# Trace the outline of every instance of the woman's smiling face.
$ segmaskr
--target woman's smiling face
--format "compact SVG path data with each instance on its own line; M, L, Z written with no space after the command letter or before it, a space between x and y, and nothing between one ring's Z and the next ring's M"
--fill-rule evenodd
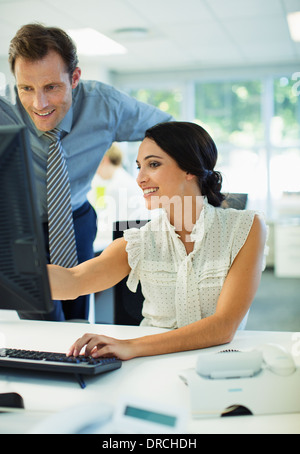
M136 161L139 171L137 179L137 183L143 191L145 201L147 209L166 208L173 197L176 196L183 197L189 194L190 182L194 177L179 167L176 161L165 152L151 139L145 138L140 146L138 156Z

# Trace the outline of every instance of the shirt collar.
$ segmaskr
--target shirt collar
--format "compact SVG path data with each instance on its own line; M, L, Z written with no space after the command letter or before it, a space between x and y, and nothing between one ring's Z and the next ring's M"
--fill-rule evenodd
M64 118L62 120L57 127L57 128L62 130L68 133L71 131L73 119L73 109L72 104L71 106Z
M195 224L191 233L191 240L196 243L200 243L205 235L211 227L213 223L215 210L213 206L209 204L206 196L203 196L203 207L199 217ZM175 231L175 226L171 225L169 221L168 216L165 210L162 210L162 219L164 223L166 230L172 232L173 235L179 236Z
M200 243L205 235L211 227L213 223L214 218L215 208L211 205L209 204L206 196L203 196L203 207L201 212L199 218L194 226L193 230L191 234L191 240L196 243Z

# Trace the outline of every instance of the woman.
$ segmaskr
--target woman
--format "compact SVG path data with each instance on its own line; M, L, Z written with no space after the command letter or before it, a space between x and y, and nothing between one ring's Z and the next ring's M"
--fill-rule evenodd
M221 192L221 175L214 170L217 159L217 149L212 139L204 129L194 123L172 122L157 125L147 131L137 157L138 172L137 182L143 192L147 209L163 208L162 214L140 229L128 229L122 238L115 241L98 257L71 269L65 269L52 265L48 267L53 299L73 299L79 295L100 291L111 287L128 275L127 285L134 292L140 280L144 297L142 325L170 328L168 332L127 340L119 340L100 335L86 334L71 346L69 354L77 356L85 345L85 355L100 356L116 356L124 360L137 357L204 348L230 342L247 314L258 287L263 267L266 232L265 224L255 212L246 210L242 211L220 208L224 198Z

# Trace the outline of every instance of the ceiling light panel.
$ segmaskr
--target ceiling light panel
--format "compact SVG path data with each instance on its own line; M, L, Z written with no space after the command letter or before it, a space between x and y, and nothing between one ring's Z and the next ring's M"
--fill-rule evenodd
M78 53L79 55L98 56L105 56L121 54L127 54L127 49L123 46L115 41L100 33L94 29L90 28L83 28L81 29L76 29L68 30L68 33L72 38L76 44Z

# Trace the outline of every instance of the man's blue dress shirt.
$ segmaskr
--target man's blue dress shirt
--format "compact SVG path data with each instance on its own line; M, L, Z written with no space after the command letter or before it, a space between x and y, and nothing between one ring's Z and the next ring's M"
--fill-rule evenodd
M145 131L150 127L158 123L172 120L171 116L149 105L142 103L106 84L95 81L80 81L79 85L73 91L72 106L64 118L57 127L63 130L62 143L67 163L71 188L72 206L75 211L86 201L86 195L90 188L91 181L104 154L114 141L139 141L143 139ZM11 104L4 98L0 98L0 125L15 124L25 124L29 131L29 137L33 155L34 170L36 179L39 209L43 223L47 221L46 187L46 171L49 140L44 136L42 131L37 130L34 124L22 105L17 95L15 105Z

